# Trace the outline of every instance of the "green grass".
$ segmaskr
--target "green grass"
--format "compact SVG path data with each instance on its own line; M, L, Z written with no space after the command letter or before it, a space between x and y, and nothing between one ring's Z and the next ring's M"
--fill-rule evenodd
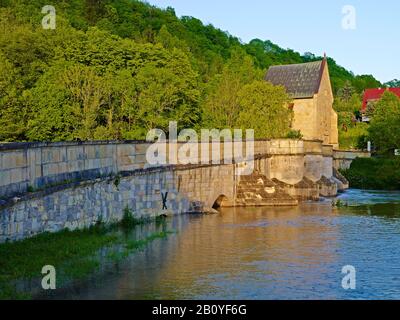
M358 144L359 138L363 136L368 134L367 130L368 128L368 124L366 123L358 123L357 126L353 127L349 127L347 132L346 132L341 129L339 131L339 139L340 149L345 150L353 150L358 149Z
M353 161L353 162L349 170L341 170L342 174L348 179L352 188L375 190L400 190L400 157L395 157L391 158L359 158Z
M339 199L337 200L336 200L332 202L332 206L337 208L348 207L348 203L345 202Z
M149 219L141 218L135 218L135 217L132 211L127 207L124 210L124 214L122 219L120 223L120 225L124 228L128 229L133 228L136 226L145 224L149 222Z
M139 224L138 220L131 220L131 225L120 224L107 226L100 223L91 228L77 231L69 231L65 230L57 233L45 233L32 238L17 242L0 244L0 299L28 299L28 295L16 291L14 282L21 279L26 280L40 278L42 267L46 265L53 265L57 272L57 287L63 284L69 279L82 279L99 269L101 263L97 254L100 249L108 247L111 251L107 257L111 262L121 261L126 258L133 252L141 249L154 240L167 237L170 232L165 231L153 233L143 239L135 240L129 239L126 231L131 230ZM139 220L142 225L145 221ZM124 232L120 232L122 226Z

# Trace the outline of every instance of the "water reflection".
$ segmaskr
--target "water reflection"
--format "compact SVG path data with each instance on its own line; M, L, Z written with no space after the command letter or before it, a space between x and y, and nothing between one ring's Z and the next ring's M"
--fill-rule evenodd
M60 298L103 299L305 299L361 299L400 298L400 292L400 194L352 191L339 197L348 202L348 207L333 208L330 201L315 203L306 203L296 208L265 208L223 209L219 215L205 216L181 216L168 220L166 228L176 230L175 234L151 244L144 251L137 253L122 263L107 268L87 281L55 293L54 297ZM350 264L357 268L357 291L346 291L341 287L342 267Z

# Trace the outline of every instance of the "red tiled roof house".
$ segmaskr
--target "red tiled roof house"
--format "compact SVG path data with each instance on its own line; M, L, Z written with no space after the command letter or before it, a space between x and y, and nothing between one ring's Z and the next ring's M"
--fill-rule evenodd
M365 90L363 98L362 111L364 114L367 110L368 106L369 103L373 103L381 99L382 95L387 91L389 91L395 94L400 97L400 88L376 88L374 89L367 89Z

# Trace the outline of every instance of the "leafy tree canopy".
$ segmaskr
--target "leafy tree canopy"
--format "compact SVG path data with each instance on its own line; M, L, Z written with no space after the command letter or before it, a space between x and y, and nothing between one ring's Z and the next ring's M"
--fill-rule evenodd
M288 128L291 114L275 106L277 101L286 102L288 98L282 89L261 82L268 67L277 64L300 63L322 59L311 53L301 54L289 49L284 49L269 41L256 39L244 44L238 38L211 25L205 25L198 19L186 16L178 18L172 8L160 9L142 1L132 0L52 0L57 12L56 30L44 30L41 25L42 17L41 8L49 3L45 0L0 0L0 121L0 141L53 140L132 139L143 138L149 128L156 127L167 130L169 120L178 120L180 127L201 127L232 128L239 125L257 128L256 136L267 137L287 134L285 129L268 118L274 112L283 117L282 124ZM359 94L366 88L381 85L371 76L355 76L329 59L330 74L334 90L339 94L342 88L351 87L352 94ZM265 117L247 117L246 108L257 114L266 111Z
M372 119L371 124L368 130L370 137L378 151L382 153L386 153L391 152L395 149L400 149L400 98L392 92L386 91L380 101L375 106L374 115Z

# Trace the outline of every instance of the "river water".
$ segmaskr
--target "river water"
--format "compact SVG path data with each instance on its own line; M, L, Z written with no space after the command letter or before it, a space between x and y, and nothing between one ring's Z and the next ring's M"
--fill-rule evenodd
M56 290L50 298L75 299L400 299L400 193L351 190L338 197L346 206L332 207L332 200L303 204L298 207L286 208L261 208L223 209L219 215L186 215L168 219L164 228L175 231L165 239L156 240L148 245L143 251L134 253L127 259L117 264L111 264L84 281L77 282L67 288ZM356 290L344 290L342 286L342 267L352 265L356 270Z

